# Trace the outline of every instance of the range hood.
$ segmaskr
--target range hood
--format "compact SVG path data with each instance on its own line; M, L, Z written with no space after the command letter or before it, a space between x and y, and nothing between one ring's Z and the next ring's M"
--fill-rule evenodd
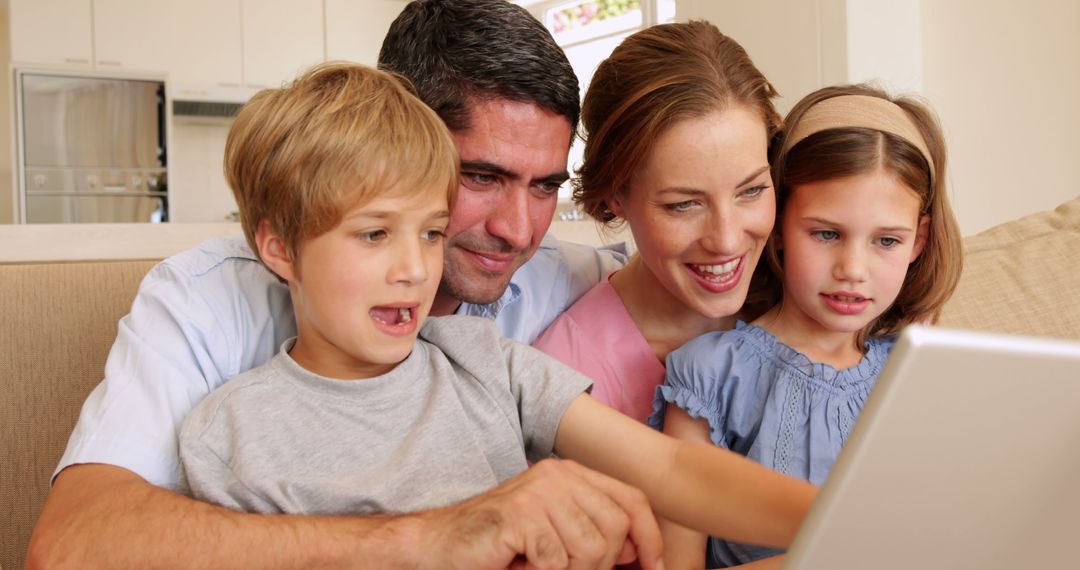
M242 105L248 101L260 89L237 86L203 85L191 84L173 85L171 92L173 116L217 117L231 117L235 115Z

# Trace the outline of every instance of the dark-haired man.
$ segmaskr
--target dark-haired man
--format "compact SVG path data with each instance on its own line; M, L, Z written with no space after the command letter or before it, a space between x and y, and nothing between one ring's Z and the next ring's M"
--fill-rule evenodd
M261 265L239 238L211 241L163 262L148 274L110 354L103 383L90 395L54 479L54 486L32 538L28 564L127 567L170 565L206 567L322 566L504 568L516 559L554 567L602 567L629 554L623 541L630 532L647 566L660 555L658 532L641 492L569 462L548 461L465 503L412 515L377 517L262 516L239 513L192 500L181 493L176 431L187 412L214 388L239 373L267 361L285 339L296 334L286 288ZM522 8L500 0L421 0L409 4L391 27L380 55L380 66L406 76L452 130L462 163L462 180L450 223L443 280L432 314L474 314L494 319L505 335L528 343L576 298L624 261L618 254L543 239L554 212L557 188L567 179L566 158L579 113L577 81L565 57L546 30Z

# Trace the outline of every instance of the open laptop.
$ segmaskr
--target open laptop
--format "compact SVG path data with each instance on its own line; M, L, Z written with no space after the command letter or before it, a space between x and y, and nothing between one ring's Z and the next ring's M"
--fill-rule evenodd
M903 332L840 457L786 557L784 570L909 569L955 569L1080 568L1080 343L910 326Z

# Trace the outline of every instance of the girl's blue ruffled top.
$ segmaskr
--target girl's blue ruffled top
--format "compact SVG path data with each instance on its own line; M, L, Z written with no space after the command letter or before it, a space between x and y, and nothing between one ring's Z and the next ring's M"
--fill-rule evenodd
M696 419L704 418L709 423L711 440L717 445L735 451L777 471L821 485L825 480L881 372L895 342L895 336L867 340L865 355L857 365L842 370L814 361L781 341L763 328L739 321L733 330L706 334L691 341L667 357L665 383L658 388L649 425L661 430L667 403L674 404ZM728 564L760 558L764 553L732 553L738 560L716 560Z

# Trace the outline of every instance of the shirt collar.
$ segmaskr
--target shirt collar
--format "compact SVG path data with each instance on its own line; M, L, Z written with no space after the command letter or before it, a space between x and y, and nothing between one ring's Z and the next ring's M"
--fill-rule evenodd
M485 304L474 304L462 302L455 314L462 315L478 316L490 319L495 319L503 308L518 301L522 295L520 286L515 283L512 278L509 285L500 298L491 303Z

